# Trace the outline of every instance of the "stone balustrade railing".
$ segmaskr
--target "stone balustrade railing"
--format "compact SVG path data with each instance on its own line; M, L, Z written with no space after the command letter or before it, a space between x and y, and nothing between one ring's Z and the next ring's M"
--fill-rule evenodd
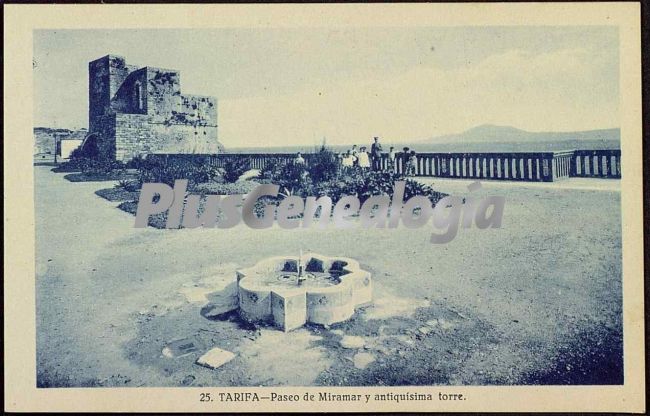
M417 153L414 176L495 180L550 182L571 177L621 178L620 150L573 150L557 152L442 153ZM251 169L262 169L271 161L291 163L296 158L296 153L224 153L213 155L182 154L156 155L156 157L198 159L218 167L224 167L228 161L239 159L248 159ZM389 163L388 153L382 155L381 165L384 170L393 169L398 174L406 174L407 160L404 154L397 153L394 163ZM308 165L314 154L308 153L302 155Z
M621 150L578 150L574 152L571 163L571 168L570 176L585 177L596 177L617 178L621 177Z

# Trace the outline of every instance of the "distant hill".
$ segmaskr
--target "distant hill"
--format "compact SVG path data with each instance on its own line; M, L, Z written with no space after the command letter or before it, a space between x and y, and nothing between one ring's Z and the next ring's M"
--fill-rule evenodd
M593 140L620 141L620 129L616 128L612 129L591 130L587 131L563 132L531 132L519 129L509 126L501 126L485 124L470 129L459 134L443 135L424 140L422 142L431 143L477 142L529 142L577 140Z
M551 151L582 149L620 149L620 128L570 132L531 132L509 126L501 126L486 124L469 129L463 133L443 135L398 145L399 147L408 146L419 152L506 152Z

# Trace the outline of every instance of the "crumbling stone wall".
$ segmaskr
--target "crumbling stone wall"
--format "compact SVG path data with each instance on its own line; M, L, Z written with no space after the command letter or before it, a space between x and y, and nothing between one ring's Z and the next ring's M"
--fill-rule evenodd
M89 103L90 133L96 133L99 140L102 155L122 160L129 160L136 156L154 153L219 153L222 149L217 136L217 102L214 97L181 94L179 71L152 67L139 68L126 64L124 58L110 55L89 63Z
M33 128L34 138L34 154L45 153L54 154L56 149L56 143L63 138L70 137L73 133L73 131L66 129L55 129L40 127Z
M217 126L217 105L216 101L213 97L194 95L181 95L181 108L180 113L176 116L181 116L185 119L180 122L186 124L190 124L196 126Z
M36 127L33 129L34 135L34 155L40 154L43 155L51 155L52 161L55 153L60 154L56 151L60 149L60 142L67 140L74 140L76 144L81 141L87 136L87 129L82 129L75 131L67 129L55 129L43 127Z
M173 112L179 112L180 93L180 75L178 71L157 68L147 67L147 97L148 113L151 117L151 121L155 123L163 123L171 119Z
M145 67L134 71L129 74L118 89L112 102L111 107L116 113L139 114L147 114L147 103L145 91L147 71Z

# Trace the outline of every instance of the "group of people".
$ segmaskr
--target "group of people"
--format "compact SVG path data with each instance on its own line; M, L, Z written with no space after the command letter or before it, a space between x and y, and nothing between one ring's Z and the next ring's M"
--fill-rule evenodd
M367 152L367 147L363 146L357 149L357 145L353 145L351 149L339 155L342 166L347 167L358 166L363 169L372 168L373 171L378 171L385 170L395 172L397 168L397 163L398 157L403 160L404 172L405 176L415 176L416 171L417 159L416 152L404 146L402 153L396 151L392 145L389 149L386 169L382 167L382 151L383 149L378 137L374 137L374 141L371 146L370 152Z
M373 171L380 171L385 170L395 172L397 171L397 163L398 157L403 160L404 172L404 176L415 176L416 172L417 160L416 152L407 147L403 148L402 152L396 152L392 145L389 149L386 170L382 165L382 153L383 149L378 137L374 137L374 141L371 146L370 152L367 152L367 147L363 146L358 149L356 144L349 150L338 154L339 161L343 167L352 167L357 166L363 169L367 169L372 168ZM305 160L299 151L293 163L301 164L305 164Z
M371 152L367 153L367 148L363 146L357 149L357 145L353 145L352 148L344 153L339 155L342 165L346 167L358 166L362 168L369 168L372 166L373 170L380 170L381 168L379 163L381 159L381 144L378 143L378 138L375 138L375 143L372 144Z

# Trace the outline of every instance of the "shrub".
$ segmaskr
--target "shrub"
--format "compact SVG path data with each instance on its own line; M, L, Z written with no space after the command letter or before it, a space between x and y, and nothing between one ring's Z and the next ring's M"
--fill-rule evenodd
M230 158L224 165L224 172L223 176L226 182L236 182L242 174L250 169L250 161L246 158Z
M115 188L120 189L124 189L125 191L132 192L136 192L140 190L141 186L141 184L136 180L119 180L117 184L116 183Z
M222 177L221 170L217 167L188 158L177 158L169 160L160 158L146 158L141 161L138 171L139 183L154 182L164 183L172 187L176 179L186 179L193 184L209 182L222 182Z
M102 177L113 176L125 173L126 166L122 162L110 159L99 159L84 157L75 157L57 167L54 171L61 172L81 172L87 176L94 177Z
M272 183L280 186L280 194L276 197L265 196L257 200L254 209L257 215L262 215L264 206L268 204L277 205L290 194L305 198L311 196L329 196L335 205L343 196L352 195L358 197L363 204L370 196L381 195L393 196L395 181L405 181L404 201L418 194L428 197L434 205L446 195L435 191L432 187L411 179L406 179L392 172L379 172L357 167L343 168L331 168L326 155L321 155L324 168L312 170L302 164L288 163L275 160L268 162L255 181L221 182L220 171L206 164L192 162L191 159L176 159L148 158L141 161L139 181L121 181L114 187L122 192L106 193L105 197L117 199L134 198L126 192L137 192L142 182L162 182L172 186L176 179L190 179L189 192L202 195L201 201L205 201L206 195L219 195L248 194L261 183ZM149 225L159 228L164 228L166 212L150 217ZM231 174L228 179L235 177L235 171L244 169L247 165L237 163L234 159L224 174ZM128 212L135 213L137 201L131 200L120 204L119 208ZM321 180L313 180L312 175L316 175Z
M404 199L406 200L416 195L422 195L428 197L434 204L446 195L438 192L429 186L412 179L405 179L398 175L391 172L380 172L365 170L358 167L344 168L340 175L328 181L319 182L314 184L309 191L310 195L317 196L328 195L335 204L342 196L353 195L359 198L362 203L371 196L378 195L384 195L393 196L395 181L405 181Z
M340 162L336 153L322 145L318 152L317 152L310 157L308 171L312 181L316 182L327 181L339 176L341 169Z
M405 179L405 190L404 199L406 200L416 195L422 195L427 197L431 200L434 205L444 197L448 195L434 190L431 186L423 184L422 183L412 179Z
M278 159L274 158L266 161L265 165L260 171L258 177L261 181L261 183L271 183L275 179L281 177L282 170L285 164Z
M242 182L230 183L216 183L214 182L198 184L192 187L191 191L201 194L226 195L247 194L259 185L259 184L253 181L240 181Z
M87 157L84 156L81 147L78 147L71 152L69 156L69 161L66 163L69 163L73 161L82 159L86 159Z
M56 167L53 171L60 172L80 172L86 168L92 161L86 158L72 158L67 161L63 163Z
M145 162L145 158L144 158L140 155L138 155L134 157L134 158L127 162L126 167L130 169L139 169L143 166Z
M280 192L287 196L292 195L299 195L304 197L311 187L312 182L309 177L305 165L301 164L287 163L282 166L279 177L275 179L274 183L280 186Z
M280 192L286 195L294 195L306 196L307 192L311 189L313 182L307 168L304 164L298 164L291 162L288 163L277 159L272 159L266 162L257 179L257 182L266 184L269 183L275 184L280 186Z
M135 191L129 191L124 188L118 187L114 187L112 188L108 188L97 190L95 194L105 199L113 202L120 201L124 201L137 200L139 197L139 192Z
M281 186L280 192L285 196L296 195L303 197L312 196L329 196L335 204L341 197L349 195L357 196L362 203L371 196L378 195L387 195L392 197L393 193L394 183L401 180L405 181L405 199L418 195L428 196L434 204L445 195L434 191L431 187L411 179L406 179L392 172L384 171L373 171L356 167L342 168L336 154L332 151L323 146L314 154L310 156L308 168L304 165L270 160L260 172L258 182L263 183L272 183Z
M90 142L84 144L84 147L80 146L71 152L69 158L70 160L79 159L97 159L99 156L99 151L94 141L91 140Z
M271 179L262 179L258 177L259 178L255 178L250 182L254 182L258 184L272 184L275 182Z
M109 159L87 159L91 162L83 166L82 171L84 174L96 176L108 175L112 173L122 173L127 169L123 162L115 160Z
M374 195L387 195L392 196L393 193L394 183L400 179L398 176L391 172L380 172L363 170L360 175L360 180L356 182L361 186L356 190L357 195L362 202Z
M166 228L167 215L167 211L160 213L151 215L148 221L148 225L155 228L162 229ZM137 212L138 200L133 200L131 201L125 201L119 204L117 208L130 214L135 215Z
M362 185L363 178L358 175L342 174L328 181L314 183L311 190L312 196L329 196L335 204L341 197L348 195L357 195L358 191ZM344 171L351 173L352 169Z

